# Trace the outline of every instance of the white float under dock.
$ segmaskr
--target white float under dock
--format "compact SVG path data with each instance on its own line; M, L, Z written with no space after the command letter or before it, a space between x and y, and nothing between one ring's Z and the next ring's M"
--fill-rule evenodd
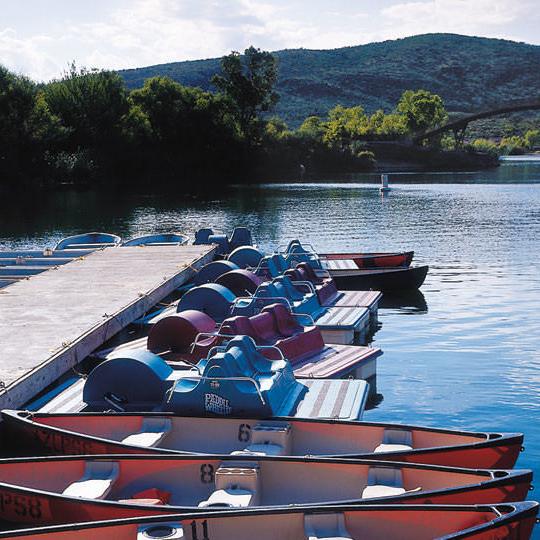
M215 247L206 245L192 246L158 246L109 248L89 253L68 263L11 284L0 290L0 408L19 408L126 326L191 278L197 270L214 258ZM15 276L0 276L14 281Z

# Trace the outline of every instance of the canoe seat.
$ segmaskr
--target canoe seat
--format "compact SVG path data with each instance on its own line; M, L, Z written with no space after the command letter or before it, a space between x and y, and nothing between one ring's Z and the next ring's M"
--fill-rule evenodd
M231 452L231 455L262 455L275 456L286 455L284 448L280 445L268 443L263 443L261 444L252 444L247 446L244 450L236 451Z
M214 507L235 508L239 508L248 507L253 505L254 494L248 490L237 488L229 488L214 491L207 500L201 502L198 506L200 508Z
M170 431L172 427L172 423L170 419L164 418L144 418L141 425L140 431L129 435L122 440L122 443L132 445L148 447L154 447L160 443Z
M352 537L346 528L344 516L342 513L333 513L329 514L305 514L304 519L304 533L308 540L350 540Z
M338 259L334 260L327 260L323 261L323 267L328 270L358 270L358 265L351 259Z
M287 455L291 455L291 427L289 423L283 422L261 422L252 429L251 444L243 450L232 452L233 455L269 455L274 456Z
M368 484L364 489L362 495L362 499L366 499L378 497L384 497L400 495L407 491L403 488L402 474L400 469L387 467L378 467L370 467L368 475Z
M114 482L118 478L119 472L119 468L118 463L109 461L88 461L85 465L85 470L81 479L71 484L64 489L63 494L72 497L79 497L93 499L104 499L110 491Z
M413 449L412 434L409 430L397 429L385 429L384 431L382 443L375 448L374 452L377 453L397 451L409 451Z
M215 490L208 499L198 504L199 508L212 507L224 507L235 508L259 505L260 489L259 466L253 463L248 463L234 462L222 465L216 470L215 477Z

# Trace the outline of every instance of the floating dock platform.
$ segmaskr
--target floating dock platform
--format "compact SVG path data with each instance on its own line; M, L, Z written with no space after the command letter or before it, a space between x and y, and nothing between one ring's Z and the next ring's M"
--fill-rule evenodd
M19 280L0 290L0 408L19 408L73 367L106 341L194 276L195 272L214 258L215 246L197 245L198 246L120 247L108 248L85 254L81 257L23 280Z

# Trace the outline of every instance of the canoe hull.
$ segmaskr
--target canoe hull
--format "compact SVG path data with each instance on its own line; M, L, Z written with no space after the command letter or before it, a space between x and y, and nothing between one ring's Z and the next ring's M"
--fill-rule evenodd
M198 502L206 500L215 488L214 483L222 466L236 471L238 467L260 467L264 499L255 506L273 508L294 504L298 508L352 504L487 504L510 503L525 499L532 479L532 471L493 471L449 468L368 460L359 461L338 459L313 460L304 458L271 458L239 456L115 456L100 456L99 460L81 456L3 460L0 464L0 519L11 522L33 524L52 524L125 518L187 512L201 512L223 510L223 506L197 506ZM112 498L108 500L83 498L84 495L63 495L62 490L73 481L77 482L88 463L115 463L120 471L118 481L120 485ZM417 488L402 494L371 498L362 498L362 491L368 471L391 468ZM187 504L150 503L133 497L132 493L151 488L162 490L180 486L184 490L178 494ZM58 486L49 492L44 490L43 484ZM336 479L337 485L330 485Z
M306 454L349 459L374 459L459 467L478 467L486 469L510 469L515 465L523 443L523 434L487 434L471 443L472 433L440 429L381 423L316 420L297 420L283 417L282 422L291 425L293 438L306 441L293 455L302 455ZM189 452L170 444L164 444L160 447L133 445L110 439L102 430L100 436L94 431L105 426L112 434L121 424L126 430L125 435L136 431L136 426L143 425L144 419L163 418L164 415L128 413L33 414L30 418L25 412L3 411L2 416L11 438L17 441L17 446L40 455L113 454L153 454L176 453L182 454L227 453L243 449L251 440L254 421L244 418L233 419L187 418L169 415L175 432L212 432L222 441L220 445L198 445L192 441L187 443L193 451ZM350 439L366 440L373 437L373 432L381 440L385 430L409 430L413 438L422 441L423 448L402 452L352 452ZM319 452L308 441L317 439L337 441L348 439L347 448L338 452L335 444L333 454L328 446ZM88 430L74 428L79 420ZM128 429L128 425L134 426L132 430ZM274 423L281 419L272 419Z
M417 267L402 268L373 270L332 270L330 273L335 282L338 289L345 290L368 290L370 289L382 291L401 291L419 289L425 281L429 268L428 266L421 266Z

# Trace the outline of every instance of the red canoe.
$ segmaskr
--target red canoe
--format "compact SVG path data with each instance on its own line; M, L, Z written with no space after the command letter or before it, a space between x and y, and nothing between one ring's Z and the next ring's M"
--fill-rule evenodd
M414 251L408 252L384 253L335 253L319 254L319 258L333 261L346 260L354 261L355 265L360 269L373 268L406 267L411 265L414 255Z
M526 470L478 470L370 460L318 459L251 456L241 455L211 456L134 456L104 455L39 458L20 458L0 460L0 520L21 523L49 524L124 518L195 511L201 512L231 508L300 506L305 507L325 505L394 503L405 504L493 504L523 500L527 496L533 472Z
M102 413L50 414L3 410L2 417L11 439L17 441L17 448L26 447L29 452L63 455L70 454L134 454L176 453L209 454L254 451L263 454L302 456L307 455L388 460L449 466L510 469L514 466L523 442L523 434L479 433L394 424L324 420L273 419L268 421L248 419L185 417L155 413Z
M397 538L404 540L462 539L489 540L506 538L516 540L529 540L538 511L538 502L522 502L513 504L470 506L413 505L409 506L379 505L319 507L310 509L294 508L234 511L215 513L186 514L62 525L23 530L0 532L0 539L39 540L94 540L102 538L119 540L160 539L178 540L189 538L193 540L283 540L300 540L332 537L355 540L375 540Z

